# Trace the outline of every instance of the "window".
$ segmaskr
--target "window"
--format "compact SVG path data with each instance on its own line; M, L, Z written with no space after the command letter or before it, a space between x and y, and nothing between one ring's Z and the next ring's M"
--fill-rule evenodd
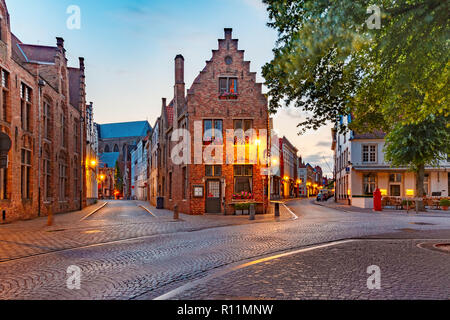
M79 176L78 161L76 157L74 160L74 168L73 172L74 176L74 199L80 199L80 195L79 180L80 177Z
M183 199L187 199L188 182L187 171L187 167L183 167L182 172L182 177L183 181L182 182L182 197Z
M65 159L66 158L61 158L59 164L59 200L61 201L65 201L66 197L67 187L67 165Z
M253 182L253 166L249 165L237 165L235 166L234 167L234 192L237 194L243 192L247 192L251 193L252 192Z
M66 123L66 118L62 112L60 117L61 121L61 132L60 130L62 145L64 147L66 147L66 131L65 127Z
M364 145L362 146L363 150L363 156L362 154L363 162L366 163L376 163L377 161L377 145Z
M390 185L390 196L395 197L400 197L401 195L401 187L402 186L398 185L393 184L395 185Z
M110 152L110 148L109 145L106 145L104 151L105 153L109 153Z
M222 166L218 165L209 165L205 166L205 176L210 177L218 177L222 176Z
M31 180L31 151L27 149L22 149L21 152L21 189L22 199L27 200L31 198L31 190L30 186Z
M169 175L169 199L172 199L172 172L170 172Z
M6 122L8 118L8 106L9 84L9 74L6 70L0 69L1 77L1 82L0 95L1 93L0 102L0 120L4 121Z
M76 119L74 119L73 127L74 137L74 150L79 153L80 152L80 148L79 131L79 121Z
M44 198L46 201L50 200L51 196L51 173L50 154L47 152L45 152L44 157L43 163L44 183L44 190L43 188L44 194Z
M401 183L402 181L402 174L391 174L390 177L389 181L392 183Z
M26 131L31 131L31 118L32 116L31 112L32 94L31 89L24 84L22 82L21 87L20 93L21 101L21 117L22 129Z
M239 144L243 144L244 137L239 136L239 132L243 132L241 131L242 129L245 137L245 144L249 143L251 138L253 138L252 136L253 120L241 119L237 119L239 120L234 120L234 124L235 138L234 136L235 142L234 140L235 145L239 143Z
M223 144L223 121L221 120L204 120L203 123L203 143L204 145L208 145L212 143L221 144Z
M367 195L373 195L376 185L376 176L372 174L367 174L369 175L364 175L363 182L364 194Z
M113 152L118 153L119 152L119 148L117 144L114 146Z
M219 93L222 94L237 94L238 92L238 87L237 78L234 78L222 77L220 78L219 79Z
M424 191L426 197L429 193L429 174L425 174L424 179Z
M51 119L50 114L50 104L46 101L44 101L43 108L43 130L44 138L49 139L50 139L51 134L50 129L50 123Z
M8 199L7 186L7 169L5 168L0 168L0 200L4 200Z

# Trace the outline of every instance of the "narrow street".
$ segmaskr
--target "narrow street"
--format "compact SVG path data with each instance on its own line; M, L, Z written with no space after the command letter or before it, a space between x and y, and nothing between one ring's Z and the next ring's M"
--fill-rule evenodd
M318 206L306 200L296 200L287 204L300 219L264 219L251 223L244 217L203 216L197 217L181 215L181 222L174 222L168 212L158 212L155 217L132 201L112 202L84 221L80 221L82 213L56 216L59 232L47 232L42 226L42 219L0 226L0 236L2 261L0 265L0 299L153 299L157 298L182 299L254 298L262 299L347 298L444 298L449 296L447 274L450 267L450 255L416 247L426 239L448 239L436 242L450 242L450 218L440 216L418 217L413 214L385 214L349 213ZM368 293L364 286L368 277L366 267L379 264L389 289ZM81 290L69 290L66 285L68 277L67 268L73 265L81 267ZM329 246L272 259L273 255L323 244ZM21 256L8 256L7 246L15 247L9 252L22 252ZM329 243L348 239L356 240L335 244ZM266 257L270 260L259 263L254 261ZM395 240L374 241L378 238ZM250 262L249 267L239 267Z

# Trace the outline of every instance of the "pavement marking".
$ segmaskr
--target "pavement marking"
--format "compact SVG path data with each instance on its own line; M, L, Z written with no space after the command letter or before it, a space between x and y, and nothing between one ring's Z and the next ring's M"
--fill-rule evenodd
M185 291L194 287L199 284L213 279L227 274L231 272L249 267L258 264L289 256L310 251L339 245L358 241L359 240L350 239L348 240L342 240L314 246L296 250L259 259L232 267L230 267L218 272L200 279L193 281L171 291L158 297L152 300L169 300L181 293Z
M147 208L142 205L139 205L137 206L143 209L149 213L154 217L156 218L158 217L154 214Z
M106 201L103 205L97 208L93 211L81 219L80 222L84 221L85 220L102 209L109 203L107 202Z
M300 219L299 218L291 209L286 206L287 205L283 203L283 205L293 217L293 221L294 220Z

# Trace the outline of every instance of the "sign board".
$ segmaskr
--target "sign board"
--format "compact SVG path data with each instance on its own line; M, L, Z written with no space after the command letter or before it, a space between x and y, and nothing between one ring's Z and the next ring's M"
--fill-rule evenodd
M204 196L204 187L202 186L194 186L194 197L197 198L203 198Z

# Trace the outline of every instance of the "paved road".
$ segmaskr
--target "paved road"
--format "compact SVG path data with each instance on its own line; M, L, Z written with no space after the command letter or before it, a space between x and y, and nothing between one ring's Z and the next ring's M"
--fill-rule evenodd
M0 263L0 298L5 299L152 299L192 281L215 273L229 266L276 253L299 248L315 244L351 238L360 238L370 235L392 232L402 229L409 230L409 235L415 230L441 230L450 229L450 219L446 217L417 217L411 216L347 213L317 206L305 201L290 202L290 206L301 218L293 221L269 222L217 227L212 224L201 229L193 227L205 221L206 226L215 217L197 217L185 223L191 224L191 228L165 234L158 232L141 238L66 250ZM93 227L102 227L103 233L123 232L123 239L127 236L127 229L134 229L128 224L124 230L117 219L128 219L130 208L121 208L122 203L117 203L117 208L109 215L105 213L92 219ZM67 268L72 265L80 267L82 271L81 290L70 290L66 288ZM140 213L132 214L135 228L150 228L152 218ZM323 260L303 261L303 266L311 265L319 268ZM75 237L73 241L81 242L79 233L72 235L67 233L66 237ZM111 226L105 226L105 221L111 220ZM161 225L174 224L168 220ZM344 255L345 261L350 260Z

